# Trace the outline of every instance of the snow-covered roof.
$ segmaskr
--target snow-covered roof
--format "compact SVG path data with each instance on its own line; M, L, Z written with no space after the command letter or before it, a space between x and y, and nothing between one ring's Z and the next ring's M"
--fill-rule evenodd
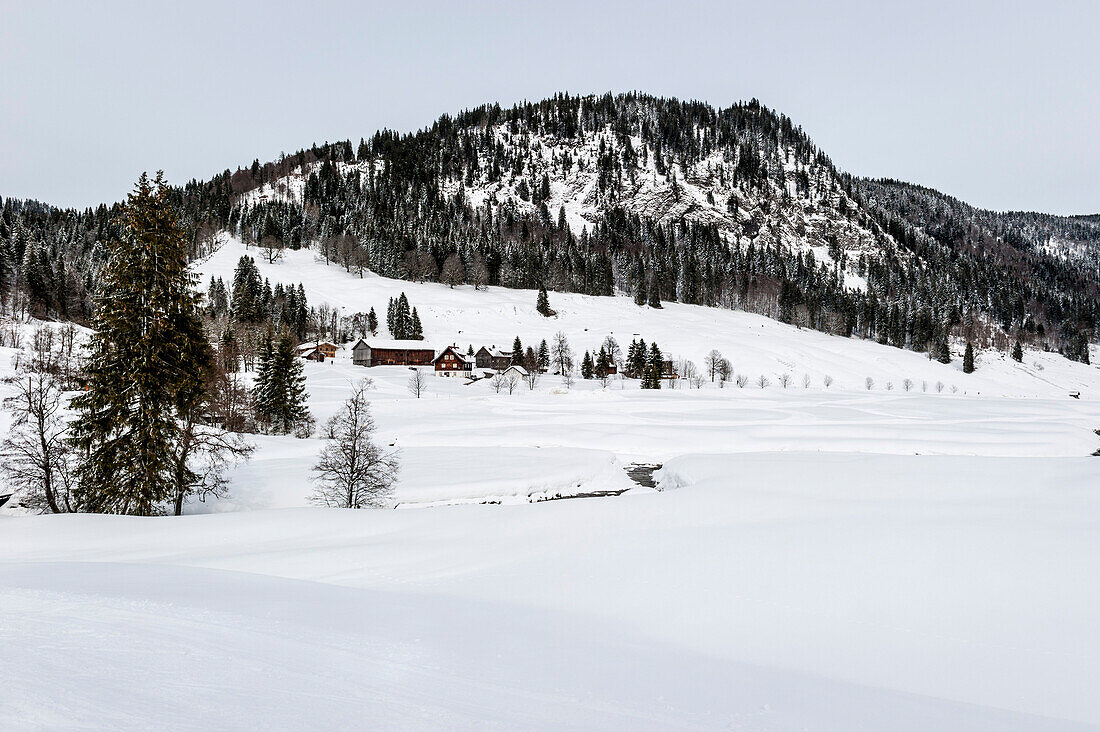
M510 372L515 372L524 377L528 375L527 371L524 367L517 365L512 365L502 371L501 374L506 374Z
M433 360L434 363L439 360L449 351L458 357L465 364L472 367L475 365L475 358L462 352L458 346L454 345L450 345L443 348Z
M319 342L308 342L299 344L298 349L300 351L308 351L323 346L328 346L336 348L336 345L331 342L325 341Z
M365 344L372 349L422 350L435 350L428 342L421 340L392 340L373 338L368 339L364 338L356 342L352 347L353 349L361 343Z
M483 347L479 350L486 350L492 358L511 358L511 352L505 352L495 346L491 347Z

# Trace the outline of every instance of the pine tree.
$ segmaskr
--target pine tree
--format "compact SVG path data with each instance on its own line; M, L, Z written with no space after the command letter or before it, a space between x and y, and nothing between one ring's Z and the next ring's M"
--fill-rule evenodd
M544 286L540 286L537 298L537 311L545 317L551 317L556 313L551 308L549 303L547 291Z
M367 316L367 320L366 324L369 332L372 336L377 334L378 327L379 325L377 316L374 307L371 308Z
M295 352L293 341L289 333L284 332L273 346L271 333L266 334L260 357L260 368L254 390L256 419L274 434L288 434L309 423L310 417L306 402L305 380L301 361Z
M274 345L272 332L269 328L264 334L257 356L257 370L254 388L252 393L253 399L253 409L257 422L265 425L269 423L276 409L276 388L274 372Z
M511 354L511 359L510 364L523 366L524 352L521 340L519 336L516 336L513 342Z
M596 377L603 378L609 374L611 365L611 359L606 349L601 346L596 359L594 368Z
M1021 344L1019 340L1016 340L1013 347L1011 354L1012 358L1018 362L1022 362L1023 358L1023 352Z
M946 364L951 362L951 355L948 341L946 328L940 330L937 335L932 355L939 361Z
M540 343L538 351L536 364L539 370L543 371L548 370L550 363L550 350L547 342L544 338Z
M647 362L659 366L663 365L663 355L656 342L653 342L650 347Z
M87 391L72 401L78 416L73 425L74 443L83 457L77 471L80 509L97 512L149 515L161 512L175 479L172 457L179 434L178 413L202 397L205 371L212 357L197 314L197 301L187 267L185 239L170 201L171 193L160 172L152 182L143 173L125 207L126 226L119 240L113 243L103 277L103 296L98 304L87 372Z
M259 273L254 260L246 255L241 257L235 270L234 275L232 296L230 308L234 318L239 322L259 322L262 318L262 285Z
M966 345L963 362L963 372L968 374L973 373L975 369L974 350L972 344L968 341Z
M587 379L593 378L594 374L594 365L593 360L589 351L585 351L582 361L581 372L582 378Z
M632 342L628 351L627 362L627 368L629 375L635 378L641 378L644 374L648 359L648 350L644 339L639 339Z
M423 340L423 328L419 316L415 307L412 310L408 334L408 338L414 340Z
M661 290L658 277L654 274L648 288L648 298L647 303L650 307L657 308L661 308Z

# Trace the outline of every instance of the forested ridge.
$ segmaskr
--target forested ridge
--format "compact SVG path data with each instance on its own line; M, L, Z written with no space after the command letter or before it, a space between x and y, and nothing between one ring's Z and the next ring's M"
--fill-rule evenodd
M947 358L949 336L1006 349L1018 340L1084 360L1096 335L1100 273L1100 217L983 211L930 189L893 180L867 180L841 172L794 122L753 100L725 108L634 93L583 97L561 94L543 101L512 106L486 105L444 117L414 134L382 130L368 138L315 145L274 162L253 164L171 189L192 258L206 255L224 230L255 244L264 256L277 257L281 248L311 247L336 266L399 278L612 295L624 291L643 307L670 301L744 309L839 335L869 338ZM90 317L107 243L120 235L119 205L80 211L6 198L0 207L0 282L7 311L83 321Z

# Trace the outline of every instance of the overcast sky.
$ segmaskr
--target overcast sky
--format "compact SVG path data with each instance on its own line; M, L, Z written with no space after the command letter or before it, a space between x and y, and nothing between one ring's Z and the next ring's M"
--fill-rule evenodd
M1100 3L1006 2L943 3L743 2L498 2L280 3L60 3L0 0L0 194L79 206L122 199L141 171L163 168L172 182L183 182L328 140L364 137L383 127L411 132L448 113L487 102L538 100L560 90L575 93L637 90L724 105L754 97L795 120L842 169L861 175L893 177L931 186L983 207L1071 213L1100 213Z

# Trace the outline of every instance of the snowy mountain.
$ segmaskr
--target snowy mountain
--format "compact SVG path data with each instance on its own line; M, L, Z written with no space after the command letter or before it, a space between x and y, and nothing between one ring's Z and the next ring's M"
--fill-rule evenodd
M951 337L1008 350L1016 340L1084 361L1100 314L1100 225L1096 218L981 211L929 189L891 181L869 181L840 172L795 122L753 100L724 108L633 93L582 97L565 94L508 108L490 104L444 117L413 135L384 130L359 141L320 144L283 158L186 184L178 192L196 257L210 253L220 231L277 248L316 248L346 268L409 280L537 288L604 296L624 292L642 303L676 302L739 309L834 334L867 338L943 357ZM105 239L117 234L117 208L63 212L39 204L6 200L0 213L0 240L36 311L86 313Z

